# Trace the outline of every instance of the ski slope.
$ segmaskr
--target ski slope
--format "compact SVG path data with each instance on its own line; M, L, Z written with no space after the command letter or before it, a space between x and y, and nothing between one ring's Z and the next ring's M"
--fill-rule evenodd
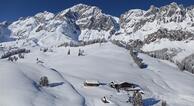
M25 59L20 59L16 62L11 62L4 59L0 59L0 106L132 106L132 104L126 102L130 93L122 92L119 93L115 90L106 85L112 81L119 82L123 82L125 81L137 84L144 90L143 98L145 106L161 106L161 100L165 100L171 106L194 106L194 75L184 72L179 71L175 64L166 61L152 58L146 55L142 54L139 55L148 66L146 69L139 69L137 65L134 62L128 51L110 43L105 43L103 44L95 44L82 47L68 47L52 48L53 52L41 52L39 47L31 47L31 53L25 55ZM82 83L86 80L97 80L104 85L97 87L84 87ZM41 76L47 76L49 80L49 87L39 87L38 83ZM85 56L77 56L79 48L85 50ZM105 95L111 103L105 104L100 100ZM71 52L71 55L67 56L68 48ZM37 57L41 62L37 63Z

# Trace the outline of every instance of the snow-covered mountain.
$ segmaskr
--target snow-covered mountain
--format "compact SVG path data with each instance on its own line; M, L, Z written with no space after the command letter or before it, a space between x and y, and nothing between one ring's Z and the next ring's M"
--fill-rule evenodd
M12 23L9 27L9 28L12 32L12 36L15 38L20 39L36 39L35 41L40 45L58 45L63 43L66 42L82 40L89 41L87 40L100 39L98 38L103 39L103 38L107 39L116 32L119 28L119 26L115 19L109 15L103 14L99 8L94 6L88 6L83 4L79 4L74 6L56 14L55 14L48 12L39 13L34 16L20 19L17 21Z
M161 7L150 6L149 10L133 9L128 11L123 14L119 18L109 15L102 13L102 10L95 6L90 6L83 4L79 4L64 10L56 14L45 12L39 13L34 16L29 17L20 19L8 25L1 24L1 42L11 38L16 40L20 45L47 46L58 46L66 43L82 41L89 41L99 39L113 40L117 40L121 41L130 46L146 53L151 54L148 52L154 53L165 49L166 51L158 56L157 57L168 59L178 64L182 62L183 59L193 54L193 48L189 46L193 45L194 33L194 6L184 7L173 2L171 4ZM191 72L194 72L194 68L190 68Z
M193 54L193 50L191 46L194 45L193 41L194 35L194 21L193 23L194 15L194 10L193 6L188 7L184 7L175 3L171 3L171 4L158 8L159 7L151 6L147 11L138 9L129 10L129 11L121 15L120 20L120 24L121 30L116 33L112 38L112 39L116 39L122 41L123 41L127 44L137 47L144 52L148 52L148 54L153 54L151 55L155 57L169 60L177 64L181 63L183 59ZM187 60L187 64L190 64L190 67L186 66L180 66L182 67L186 67L188 68L185 68L190 70L190 72L194 73L193 62ZM165 48L165 53L164 51Z
M186 32L190 32L192 33L194 32L193 23L194 23L193 20L194 16L193 13L194 9L192 6L190 7L185 8L181 5L174 3L169 4L169 5L158 8L154 6L151 6L147 11L138 9L133 9L121 15L120 20L120 24L122 31L119 32L115 38L128 42L130 38L131 39L139 39L143 41L144 39L148 37L148 35L152 34L160 30L165 29L169 31L173 30L177 31L181 31L185 32L185 33L180 33L181 36L186 33L187 34ZM183 40L185 40L184 38L183 36ZM121 36L118 35L120 34Z
M129 42L130 40L139 39L143 41L148 35L156 32L161 29L171 30L175 30L187 31L192 33L194 32L193 27L194 26L193 19L194 15L193 12L194 10L192 6L185 8L181 5L174 3L158 8L152 5L147 11L138 9L133 9L121 15L121 17L119 18L102 13L102 10L95 6L90 6L82 4L79 4L60 12L55 14L48 12L39 13L34 16L19 19L19 20L12 23L9 27L11 31L14 38L22 39L31 38L38 39L39 44L48 44L50 40L55 40L56 43L59 44L62 42L68 42L71 40L77 41L79 40L86 41L96 39L110 39L110 38L124 41Z
M77 16L76 24L80 27L81 31L81 33L79 37L79 40L84 40L84 41L96 39L103 39L103 38L107 39L111 37L111 35L112 35L119 29L119 25L115 19L115 18L109 15L102 13L102 10L97 7L93 6L89 6L81 4L78 4L69 9L68 12L66 12L68 10L63 11L59 16L63 16L64 13L66 13L67 17L68 15L67 13L69 12L69 16L72 13L70 12L76 13L78 17Z
M80 4L74 6L55 14L45 11L29 17L19 19L12 23L4 22L0 23L0 89L0 106L133 106L131 102L133 95L133 91L138 89L143 92L142 97L144 106L161 106L162 103L166 103L171 106L194 106L194 77L192 73L194 73L194 21L194 7L184 7L175 3L170 4L159 8L152 5L148 10L133 9L123 14L119 18L102 13L102 10L95 6L91 6ZM136 87L126 92L122 90L118 92L110 86L112 81L116 83L127 82ZM86 80L90 80L95 82L99 82L100 86L96 87L87 87L83 85ZM47 87L40 86L39 81L44 76L48 77L49 83ZM108 103L101 102L103 97L107 98ZM142 62L145 67L141 68ZM191 73L186 72L185 70L190 71ZM77 56L81 53L84 55Z
M180 30L193 32L193 11L194 11L193 7L189 7L185 8L181 5L174 3L169 4L169 5L158 8L154 6L151 6L147 11L143 10L136 9L134 10L130 10L127 12L121 15L120 19L120 23L121 27L124 31L126 33L129 35L132 33L135 34L140 34L141 36L150 34L162 28L164 29L173 30Z
M42 12L44 13L39 13L32 17L28 17L23 19L19 19L18 21L12 23L9 27L9 28L12 32L12 37L19 39L25 39L23 40L30 39L31 39L40 45L57 45L65 42L69 42L72 40L77 40L80 33L80 31L78 27L75 23L75 22L70 19L65 17L61 18L57 17L52 13L46 12Z

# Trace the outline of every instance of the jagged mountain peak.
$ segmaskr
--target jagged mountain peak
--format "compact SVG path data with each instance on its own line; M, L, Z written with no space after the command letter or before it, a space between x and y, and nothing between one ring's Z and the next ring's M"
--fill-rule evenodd
M57 15L61 16L65 16L66 14L73 13L77 13L79 16L80 17L87 15L95 15L100 13L101 14L103 13L100 11L103 11L99 8L95 6L91 6L84 4L78 4L76 5L75 5L69 8L62 11Z
M153 11L159 9L159 8L154 5L151 5L149 9L147 10L149 11Z
M161 6L160 9L166 8L169 9L180 9L178 10L183 9L185 8L183 5L179 4L175 3L177 2L173 2L168 5Z
M85 11L90 9L94 11L94 10L99 12L103 11L101 9L96 6L94 6L83 4L78 4L70 8L71 10L76 12L81 11Z
M159 9L160 8L158 8L153 5L151 5L149 9L145 12L144 16L147 17L151 15L156 15L158 13Z
M185 11L185 7L184 9L183 5L178 5L178 4L174 2L170 4L169 5L163 6L159 9L162 10L166 10L167 12L172 11L176 12L175 13L179 11Z
M169 6L178 7L180 6L175 2L173 2L169 4Z
M41 12L35 15L34 17L37 18L41 19L45 21L49 20L54 18L55 14L52 13L47 11L43 11L45 12Z
M65 10L61 12L56 16L61 17L70 17L70 19L73 19L82 31L81 35L79 36L79 40L86 40L102 38L106 38L106 39L112 35L119 29L118 20L115 20L116 18L112 16L102 13L102 10L99 8L95 6L91 6L83 4L79 4Z

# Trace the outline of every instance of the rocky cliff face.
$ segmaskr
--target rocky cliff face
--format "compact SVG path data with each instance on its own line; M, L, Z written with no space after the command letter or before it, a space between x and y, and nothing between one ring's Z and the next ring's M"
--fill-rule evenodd
M76 22L80 27L82 30L87 29L100 30L98 31L102 30L107 31L114 30L116 31L118 27L118 23L116 21L113 17L102 13L101 11L102 10L97 7L93 6L89 6L81 4L77 5L69 9L71 10L68 11L71 11L77 14L78 14L78 18L77 18Z
M157 40L157 39L161 39L165 38L170 40L171 41L179 41L188 40L186 39L194 40L194 34L190 32L186 31L178 30L171 30L163 29L159 29L158 31L151 34L148 34L144 41L144 42L148 44Z
M67 10L64 11L59 14L59 16L63 16L67 14L70 16L73 16L69 14L75 14L76 18L74 18L76 23L79 27L81 29L81 33L79 37L79 40L88 41L88 40L101 39L107 39L111 37L115 32L119 30L119 25L113 17L109 15L102 13L102 10L97 7L93 6L83 5L84 4L79 4L75 6L74 6L67 11Z

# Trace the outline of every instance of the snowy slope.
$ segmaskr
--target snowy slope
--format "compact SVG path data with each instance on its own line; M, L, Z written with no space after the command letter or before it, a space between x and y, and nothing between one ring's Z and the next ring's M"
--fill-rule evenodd
M119 82L128 81L139 85L143 89L145 93L143 96L144 102L146 106L154 105L158 106L162 105L160 100L166 100L168 105L177 106L194 106L194 82L193 84L194 76L188 73L179 71L177 67L172 63L152 58L141 53L139 57L143 58L144 62L148 64L148 68L144 69L139 69L137 65L134 62L128 51L122 48L116 46L110 43L103 44L96 44L83 47L67 47L53 48L53 52L41 52L39 47L35 47L31 48L31 53L25 55L25 59L20 59L16 62L10 62L4 59L0 61L1 70L0 73L0 105L3 106L87 106L133 106L125 101L129 100L126 92L118 93L113 89L105 85L98 87L84 87L82 83L86 80L97 80L104 84L109 83L112 81ZM50 84L50 87L38 87L38 82L41 76L48 76ZM100 99L105 96L112 102L109 104L104 104ZM85 50L85 56L77 56L78 50L80 48ZM71 49L71 55L67 56L68 49ZM44 63L36 63L37 58Z

